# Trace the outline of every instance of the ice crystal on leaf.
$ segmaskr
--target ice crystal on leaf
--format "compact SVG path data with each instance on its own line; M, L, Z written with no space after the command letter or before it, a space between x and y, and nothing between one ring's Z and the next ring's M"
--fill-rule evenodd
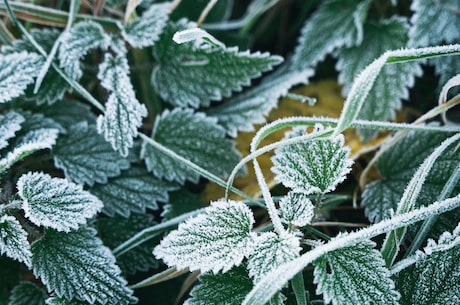
M3 255L4 254L9 257L16 260L24 263L28 266L32 265L31 264L31 258L32 254L30 250L30 246L27 239L27 233L22 227L18 220L12 216L6 215L0 217L0 254Z
M326 193L334 190L338 184L344 180L346 175L351 169L352 160L348 159L349 152L349 148L344 146L344 139L342 134L334 138L317 138L310 140L284 146L275 150L275 155L272 159L274 165L271 170L276 174L276 179L285 186L291 188L296 192L308 194L315 193ZM305 128L295 128L292 132L287 133L287 137L291 137L301 135L305 132Z
M154 254L158 259L162 259L167 265L176 267L178 269L189 268L191 271L199 269L202 273L210 271L216 273L220 271L225 272L240 264L244 258L252 253L254 240L251 231L254 221L251 210L242 202L230 201L218 201L212 202L210 207L206 208L206 213L197 216L179 225L178 229L172 232L165 238L161 242L154 250Z
M104 61L99 68L98 79L101 80L101 85L111 92L107 102L105 114L98 117L97 122L98 132L104 134L105 139L111 143L114 150L119 151L122 156L126 157L128 154L128 149L133 146L133 140L138 134L137 130L142 124L142 118L147 116L147 109L137 99L129 77L129 66L126 58L122 56L114 57L108 53L105 56Z
M311 223L311 221L314 215L314 207L311 201L308 196L303 193L298 193L290 191L286 196L282 197L279 204L280 208L279 210L282 221L292 226L303 227Z
M124 305L133 303L137 300L132 296L133 291L126 287L126 282L120 275L120 270L115 263L115 259L109 249L103 245L100 239L96 237L96 231L83 225L79 230L68 233L47 229L43 238L32 244L32 265L35 276L40 277L49 292L53 292L59 297L68 300L76 299L93 304L103 304Z
M21 129L21 125L26 119L20 114L11 110L4 115L0 115L0 150L8 146L8 140L15 137L15 133Z
M44 305L47 297L47 293L41 288L34 284L30 282L21 282L12 289L8 305Z
M379 252L373 248L376 243L369 241L352 246L339 249L324 255L314 262L314 282L317 283L317 294L323 294L325 303L330 303L332 300L332 305L351 304L357 305L378 304L395 305L399 304L398 300L400 296L395 290L394 282L390 278L390 272L385 266L385 262Z
M166 101L175 106L184 107L190 106L196 108L203 106L209 106L212 100L220 100L231 95L233 91L241 91L243 87L249 85L251 79L260 76L262 72L270 70L275 65L281 62L282 58L278 56L271 56L267 53L250 53L249 51L241 52L236 48L220 47L210 43L194 41L178 44L171 39L176 32L192 27L185 22L181 21L176 23L169 23L166 27L159 40L153 47L154 55L159 64L152 73L152 82L160 96Z
M77 300L76 299L68 300L64 298L55 297L51 297L46 300L46 305L88 305L88 302Z
M17 183L18 194L23 201L23 208L25 212L25 216L35 224L41 226L52 228L59 231L68 232L78 228L81 224L85 224L87 219L92 217L101 210L103 205L100 200L86 191L79 185L70 182L65 179L59 178L55 178L43 173L29 173L21 176Z

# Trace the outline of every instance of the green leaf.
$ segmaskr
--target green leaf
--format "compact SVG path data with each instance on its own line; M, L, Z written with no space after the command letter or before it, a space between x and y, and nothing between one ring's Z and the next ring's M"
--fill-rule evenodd
M247 294L251 291L253 284L244 265L233 268L225 273L220 273L215 275L211 273L206 273L199 276L199 284L194 287L190 293L191 297L183 305L213 305L217 304L224 305L241 305L242 302Z
M395 281L400 290L402 296L400 301L401 305L409 305L414 304L427 305L456 304L460 303L460 297L458 293L460 290L460 283L458 280L460 276L460 225L453 232L453 234L445 233L440 237L437 243L430 239L424 252L417 252L418 259L415 265L413 265L399 272L395 277Z
M153 4L143 13L141 17L124 25L122 32L123 38L132 46L136 48L143 48L151 46L155 44L167 23L169 16L171 4L170 2L165 2L163 3L159 3Z
M55 297L51 297L46 300L46 305L87 305L90 303L74 299L70 300L67 300L63 298Z
M216 273L220 271L225 272L238 265L252 252L254 240L251 231L254 221L251 210L242 202L230 201L218 201L212 202L210 207L206 208L206 213L197 216L179 225L178 229L170 233L154 250L154 255L159 259L163 259L168 266L173 266L179 269L188 268L192 271L199 270L203 273L209 271Z
M55 166L63 170L66 178L73 182L80 184L84 183L92 186L95 182L102 183L107 183L108 178L119 176L122 169L127 169L130 165L127 159L121 157L117 152L113 151L112 147L98 134L94 125L89 125L85 122L81 122L69 128L68 135L59 138L54 149L53 148Z
M35 284L30 282L22 282L14 287L10 296L8 305L45 305L45 301L48 295L43 289L39 287Z
M349 148L344 146L344 140L343 135L336 136L338 137L321 139L319 138L294 144L290 144L282 147L275 150L275 155L272 159L274 165L271 170L276 174L276 180L288 188L292 188L295 192L307 194L316 193L326 193L334 190L338 184L344 180L346 175L351 169L352 161L348 158L349 152ZM305 127L295 128L291 132L287 133L286 137L291 137L301 135L305 133ZM318 125L315 132L322 130L322 126Z
M460 22L460 16L458 12L460 9L460 3L455 0L446 0L442 1L430 0L414 0L411 5L411 8L414 13L411 18L410 41L410 46L426 46L439 45L445 43L458 43L460 39L460 34L457 26Z
M283 222L291 226L299 227L303 227L311 223L311 221L314 215L314 207L311 201L308 196L302 193L298 193L290 191L286 196L282 197L279 203L279 211Z
M104 138L112 144L113 149L118 151L122 156L126 157L129 153L128 149L133 146L133 140L138 134L137 130L142 124L142 118L148 115L146 107L137 100L134 90L129 77L129 66L126 58L119 56L115 58L108 52L105 56L104 61L99 68L98 79L101 80L101 85L111 92L106 105L106 109L104 115L99 116L97 120L97 126L98 132L104 134Z
M377 165L377 169L382 178L367 185L362 196L362 204L365 208L365 212L370 221L375 223L387 218L391 217L391 210L396 211L398 203L401 198L406 186L420 165L433 151L437 147L452 134L437 132L410 132L389 149L380 157ZM418 198L417 202L417 206L430 204L436 200L443 187L460 161L460 157L453 147L444 152L437 160L425 181Z
M26 119L20 114L11 110L4 115L0 115L0 150L8 146L8 140L15 137L15 133L21 129L21 125Z
M298 257L301 249L298 237L292 234L287 234L284 236L280 236L272 232L266 232L255 238L254 251L249 257L248 264L249 275L254 279L254 282L258 282L264 275L273 269Z
M32 254L30 250L30 246L27 239L27 233L22 227L18 220L12 216L7 215L3 215L0 219L0 253L1 255L5 254L9 257L16 260L24 263L28 266L32 265L31 264L31 258Z
M442 88L447 82L448 80L459 73L460 69L460 56L450 56L448 57L444 57L436 58L429 60L429 63L434 65L436 75L439 75L439 79L438 92L440 92ZM458 93L458 88L456 92Z
M157 43L153 47L154 56L158 64L152 75L152 82L160 96L166 101L175 106L182 107L190 106L196 108L203 106L209 106L211 101L217 101L230 96L233 91L241 91L243 87L249 85L251 79L260 76L262 72L270 70L275 65L281 62L282 58L278 56L271 56L267 53L259 53L239 52L237 48L229 48L217 46L206 42L201 43L197 41L177 44L171 39L176 32L192 27L183 21L180 22L168 24Z
M154 128L152 132L152 138L159 143L193 162L217 175L224 176L228 174L238 162L240 157L238 152L234 149L234 143L230 140L225 138L225 130L217 124L215 119L206 117L203 113L194 113L189 109L179 109L177 108L171 111L165 110L163 114L156 119ZM186 180L197 182L199 178L198 174L187 167L187 166L144 143L141 153L141 156L145 159L147 167L156 176L163 179L172 180L182 183Z
M60 62L60 66L68 75L70 77L75 80L79 80L83 74L80 64L80 59L84 57L90 50L97 48L106 49L108 45L109 38L105 33L101 25L92 21L84 21L76 24L70 30L63 33L62 36L58 57Z
M313 71L307 69L300 72L275 73L264 78L259 85L248 90L215 107L211 107L205 112L208 116L217 118L219 124L222 125L230 136L236 137L238 131L249 132L254 130L253 125L263 123L267 120L265 118L269 112L277 106L279 98L287 94L289 89L295 85L307 82L308 77L312 75Z
M38 226L48 227L60 231L68 232L78 228L81 224L85 224L88 218L92 217L102 209L103 205L100 200L88 192L83 190L82 186L70 182L65 179L59 178L55 178L43 173L28 173L21 176L17 183L18 194L23 200L23 208L28 219Z
M165 222L179 216L183 215L183 214L197 210L203 207L203 204L200 198L197 194L192 193L186 189L182 188L180 190L173 192L169 195L169 199L168 203L163 206L163 210L161 214L162 222Z
M369 241L367 242L362 242L354 246L339 249L322 256L314 262L314 282L318 284L316 293L324 295L325 303L340 304L352 304L356 305L363 304L398 304L399 293L394 290L395 286L393 281L390 278L390 273L385 267L385 263L379 252L373 249L376 243Z
M157 201L168 202L168 192L178 188L178 186L170 182L164 181L152 176L148 171L141 167L134 167L122 172L120 176L108 180L107 184L96 184L89 190L105 203L102 211L107 215L111 216L118 215L126 217L130 216L131 212L136 213L145 213L146 208L154 210L158 209Z
M24 94L26 89L29 84L33 83L34 79L39 73L43 61L41 57L34 53L21 52L19 53L14 53L6 55L0 54L0 104L7 102Z
M301 70L315 66L320 61L324 59L326 55L341 47L349 47L360 44L362 40L363 30L363 24L367 16L368 7L372 1L368 0L364 1L352 0L330 0L322 2L318 9L306 22L301 32L299 40L294 55L292 65L294 69Z
M96 117L89 106L77 100L71 100L65 99L57 102L51 107L45 106L41 106L36 108L32 111L41 113L47 117L52 119L56 122L62 126L67 130L71 129L72 125L85 121L90 125L96 123Z
M96 225L98 230L98 234L101 238L106 246L113 249L144 229L152 226L156 224L153 220L152 216L148 214L136 214L132 213L129 218L118 217L104 218L98 218ZM126 253L118 257L117 258L117 264L125 274L134 274L138 271L146 271L152 268L158 267L159 263L152 254L152 250L158 243L158 239L156 238L143 243Z
M120 270L115 263L115 259L109 249L103 245L100 239L96 237L96 230L83 226L79 230L68 233L46 230L43 238L32 244L32 263L34 275L40 277L49 292L53 292L59 297L69 300L74 298L92 304L96 303L105 304L117 304L121 305L133 303L137 300L132 296L133 291L126 287L126 281L120 275Z

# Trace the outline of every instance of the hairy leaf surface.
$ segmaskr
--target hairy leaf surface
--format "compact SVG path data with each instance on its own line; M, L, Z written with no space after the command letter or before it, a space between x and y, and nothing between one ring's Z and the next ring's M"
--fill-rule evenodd
M175 267L179 269L188 268L192 271L199 270L203 273L210 271L216 273L220 271L225 272L238 265L252 252L253 246L253 236L250 234L254 220L252 213L248 207L242 202L231 201L227 202L223 201L212 202L210 207L206 208L206 213L197 216L179 225L178 229L170 233L154 250L154 255L159 259L163 259L167 265Z
M44 238L33 243L32 248L33 257L32 262L34 275L41 278L49 292L53 291L57 296L69 300L74 298L91 303L125 305L137 301L132 295L133 291L126 287L126 281L120 275L120 270L115 263L115 259L109 249L103 245L100 239L96 237L96 230L83 226L79 230L68 233L46 230Z
M89 303L84 301L76 300L77 299L68 300L64 298L55 297L51 297L46 300L46 305L88 305Z
M71 100L66 99L56 102L52 107L44 106L39 106L33 110L43 114L47 117L52 119L56 122L62 126L67 130L70 130L72 126L85 120L89 125L95 124L96 120L96 117L89 106L81 102L76 100Z
M32 265L31 264L31 258L32 254L30 250L30 246L27 239L27 233L22 227L18 220L12 216L6 215L0 216L0 254L5 255L11 258L24 263L28 266Z
M152 138L159 143L172 150L179 155L188 159L193 162L217 175L224 176L230 173L239 160L239 154L234 147L234 143L230 140L225 138L225 131L221 126L217 125L215 119L206 117L203 113L194 113L189 109L179 109L177 108L171 111L166 110L161 116L156 119L154 128L152 132ZM183 183L186 179L197 183L199 175L186 166L174 159L157 150L146 143L144 143L141 154L145 160L148 169L158 177Z
M168 24L154 48L154 55L159 64L152 73L152 82L160 96L166 101L175 106L184 107L190 106L196 108L203 106L209 106L211 101L217 101L229 96L235 91L241 91L243 87L249 85L251 79L260 76L262 72L270 70L275 65L281 62L282 58L278 56L271 56L267 53L249 53L249 51L241 52L236 48L228 48L204 42L201 43L197 41L180 44L175 43L172 38L177 31L184 30L191 26L182 21Z
M109 143L105 142L102 136L98 134L94 125L89 125L85 121L69 127L68 136L59 138L55 147L53 150L55 166L63 170L66 178L73 182L80 184L84 183L92 186L95 182L102 183L107 183L108 178L120 175L122 169L127 169L130 165L127 159L123 158L116 152L112 148Z
M369 241L360 243L352 247L347 247L339 249L322 256L314 262L314 282L318 284L317 289L317 294L323 294L325 302L335 304L333 305L346 304L364 305L369 304L398 304L399 293L395 291L395 287L394 283L390 278L390 274L380 253L374 249L375 243Z
M279 203L279 210L282 221L292 226L303 227L311 223L311 221L314 215L314 207L311 201L308 196L302 193L298 193L290 191L286 196L282 197Z
M8 305L45 305L45 301L47 297L47 293L43 289L39 287L35 284L31 282L21 282L13 288L10 297Z
M8 146L8 140L15 137L15 133L21 129L21 125L26 119L20 114L11 110L4 115L0 115L0 150Z

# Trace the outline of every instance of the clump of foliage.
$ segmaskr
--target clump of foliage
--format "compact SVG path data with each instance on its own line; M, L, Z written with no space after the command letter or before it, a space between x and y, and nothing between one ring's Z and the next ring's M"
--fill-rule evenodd
M460 103L455 86L459 86L460 8L458 1L374 1L370 0L282 1L253 0L248 7L238 1L127 1L5 1L1 1L0 114L0 304L18 305L133 304L224 304L458 304L460 287L460 158L458 153L460 129L446 113ZM312 98L288 92L294 86L303 84L332 62L346 98L339 118L297 116L277 119L260 128L251 140L249 155L243 157L236 147L237 134L255 129L286 95L301 102ZM276 56L274 49L258 51L255 47L264 45L258 34L269 38L283 22L277 23L283 5L298 10L292 21L293 43ZM369 225L353 231L329 218L338 205L348 205L355 187L363 190L357 198ZM418 116L413 123L397 123L396 114L422 77L436 81L422 107L413 101ZM352 155L344 133L356 129L363 144L387 133L374 152L361 159ZM261 197L250 196L233 186L233 180L252 164ZM216 183L226 190L224 197L212 202L201 202L199 195L208 183ZM279 186L271 190L257 157L273 152L271 169ZM262 145L269 136L279 130L285 131L284 139ZM320 230L319 223L334 224L336 231ZM439 93L438 105L430 98ZM241 199L230 199L232 192Z

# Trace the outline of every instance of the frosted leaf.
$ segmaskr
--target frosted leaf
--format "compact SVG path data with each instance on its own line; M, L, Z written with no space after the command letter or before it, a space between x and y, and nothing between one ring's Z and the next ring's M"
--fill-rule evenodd
M56 29L44 28L40 29L36 28L32 28L29 33L40 46L48 53L52 48L58 38L60 34L60 31ZM1 46L1 53L6 54L18 53L24 51L35 53L37 50L28 38L24 37L20 39L16 39L10 44L5 44Z
M74 299L70 300L67 300L63 298L55 297L51 297L46 300L46 305L87 305L90 303Z
M74 125L80 122L85 121L90 125L95 124L96 118L95 114L91 110L89 106L77 100L71 100L65 99L57 102L51 107L44 106L38 107L33 112L39 112L43 114L47 117L52 119L59 124L65 128L66 130L71 129L72 125Z
M177 108L171 111L166 110L155 121L155 125L152 134L152 138L159 143L175 152L179 155L191 161L217 175L224 176L231 172L233 168L237 163L240 157L238 152L234 149L234 142L225 138L225 130L216 123L216 119L207 117L202 113L194 113L189 109L181 109ZM157 150L145 142L142 147L141 156L145 159L148 170L153 172L155 176L169 180L184 183L186 179L194 182L198 181L199 175L185 165Z
M366 242L362 242L351 247L342 248L326 254L314 261L314 281L317 285L316 294L323 294L325 303L332 303L333 305L344 304L364 305L373 304L399 304L398 299L401 297L395 289L394 283L391 279L389 270L385 266L385 262L379 252L373 248L376 244L370 240Z
M99 67L98 79L101 80L101 85L111 92L108 100L106 104L105 114L98 117L97 122L97 126L98 132L104 134L104 138L112 144L113 149L118 151L124 158L129 154L128 149L133 146L133 140L138 134L137 130L142 124L142 118L148 115L146 107L140 103L137 99L129 77L129 67L126 57L118 57L114 58L110 53L105 54L104 62Z
M241 52L236 48L226 48L207 43L190 42L178 44L171 39L176 32L192 27L183 21L168 24L153 49L155 59L159 63L152 73L152 82L160 96L166 101L177 107L192 107L209 106L211 101L217 101L230 96L233 91L241 91L244 86L250 85L250 79L260 76L262 72L270 70L275 65L279 64L283 59L278 56L272 56L267 53L250 53L249 51Z
M42 283L46 286L49 292L54 292L58 297L70 300L74 298L91 303L124 305L136 302L136 298L132 296L133 291L126 287L126 280L120 276L120 270L115 263L115 258L109 249L103 245L100 239L96 237L96 230L83 226L79 230L68 233L46 230L44 237L32 244L32 263L34 275L41 278Z
M80 59L84 57L90 50L97 48L106 49L108 46L109 37L105 34L101 25L92 21L84 21L76 24L68 31L63 34L60 45L58 55L60 62L60 66L73 80L79 80L83 73L80 64Z
M12 289L8 304L9 305L45 305L45 301L47 297L47 293L43 289L39 287L35 284L30 282L21 282Z
M414 47L421 46L427 46L456 43L460 40L460 33L457 25L460 24L460 16L458 12L460 9L460 3L456 0L446 0L442 1L432 0L413 0L411 6L411 8L414 13L411 18L410 41L410 45Z
M101 210L103 205L100 200L83 189L81 185L78 185L61 178L55 178L43 173L28 173L21 176L17 183L18 194L23 201L23 207L26 217L31 221L38 226L48 227L60 231L68 232L78 228L81 224L85 224L88 218L92 217Z
M22 227L18 220L12 216L6 215L0 216L0 254L5 255L11 258L24 263L30 267L31 263L31 258L32 254L30 250L30 246L27 239L27 233Z
M21 125L21 130L17 134L15 139L15 143L24 142L22 139L25 135L31 131L42 129L55 129L61 132L65 133L65 129L58 123L49 117L45 117L42 113L21 112L25 120Z
M0 115L0 150L8 146L8 140L15 137L15 133L21 129L21 125L26 119L20 114L11 110L4 115Z
M98 218L96 225L98 234L106 246L114 250L118 246L144 229L154 226L156 223L153 219L152 215L146 214L136 214L132 213L129 218L118 217L102 218ZM122 255L117 257L117 265L120 267L124 274L134 274L138 271L142 271L144 272L152 268L158 267L159 263L152 254L152 250L159 242L158 238L154 238L139 245Z
M249 274L253 279L256 284L265 274L279 266L292 260L298 257L301 249L298 237L292 234L287 233L283 236L280 236L272 232L266 232L255 238L254 251L248 258L248 265Z
M330 53L336 49L344 46L349 47L360 44L362 40L363 30L363 23L367 16L368 7L372 1L368 0L364 1L350 0L331 0L327 1L323 1L316 12L307 20L301 32L297 47L296 46L292 64L295 69L301 70L315 66L320 61L324 59L326 55Z
M199 283L190 291L191 298L185 301L184 305L213 305L217 304L222 305L241 305L245 297L251 290L254 285L253 284L244 265L233 268L225 273L220 273L215 275L211 273L206 273L199 276Z
M166 2L160 3L153 4L143 13L141 17L130 22L124 25L122 32L123 38L132 46L136 48L142 48L151 46L155 44L167 23L169 16L171 4L170 2Z
M107 183L108 178L120 175L122 169L127 169L130 165L128 160L120 156L117 152L113 151L112 147L98 134L94 125L89 125L85 122L81 122L69 128L67 136L58 139L56 146L53 150L55 166L63 170L66 178L78 184L87 184L91 186L96 182L101 183Z
M33 83L34 79L38 74L41 68L43 61L41 57L35 53L20 52L18 53L13 53L6 55L0 54L0 104L7 102L24 94L26 89L29 84Z
M161 180L151 175L148 171L141 167L134 167L122 172L120 176L108 180L107 184L96 184L89 190L96 196L103 201L104 205L103 211L106 215L113 216L116 214L121 216L128 217L132 212L137 213L145 213L146 208L154 210L158 209L157 201L168 202L168 192L178 188L176 184Z
M274 164L272 170L276 175L275 179L285 186L292 189L296 192L308 194L315 193L326 193L334 190L338 184L344 180L346 175L351 169L352 161L348 158L349 152L349 148L344 146L344 139L342 134L334 138L315 139L294 144L287 145L275 150L275 154L272 160ZM287 138L304 133L306 129L302 128L295 128L292 132L287 134Z
M23 159L38 150L46 149L50 149L55 143L58 136L59 131L56 129L47 129L43 128L43 129L32 130L21 137L16 145L4 158L0 159L0 173L8 169L15 163Z
M314 207L311 201L308 196L302 193L297 193L290 191L286 196L282 197L279 203L280 208L279 211L283 222L292 226L299 227L303 227L311 223L311 221L314 215Z
M287 94L289 89L295 85L308 82L307 80L313 72L307 69L300 72L289 72L281 74L277 73L265 77L259 85L248 90L215 107L211 107L206 112L207 116L218 118L218 123L224 127L230 136L236 137L238 131L250 132L254 130L253 125L263 123L267 120L265 118L271 110L277 106L279 98Z
M440 92L443 85L452 77L460 73L460 56L442 56L444 57L434 58L429 60L429 63L434 65L436 75L439 75L439 82L438 91ZM458 93L458 87L456 90Z
M220 271L225 272L240 264L244 258L248 256L253 250L253 237L250 233L254 222L253 214L249 208L242 202L230 201L218 201L212 202L210 207L206 208L206 213L197 216L179 225L178 229L167 235L155 249L153 253L158 259L162 259L169 266L179 269L189 268L191 271L200 270L202 273L210 271L216 273Z

